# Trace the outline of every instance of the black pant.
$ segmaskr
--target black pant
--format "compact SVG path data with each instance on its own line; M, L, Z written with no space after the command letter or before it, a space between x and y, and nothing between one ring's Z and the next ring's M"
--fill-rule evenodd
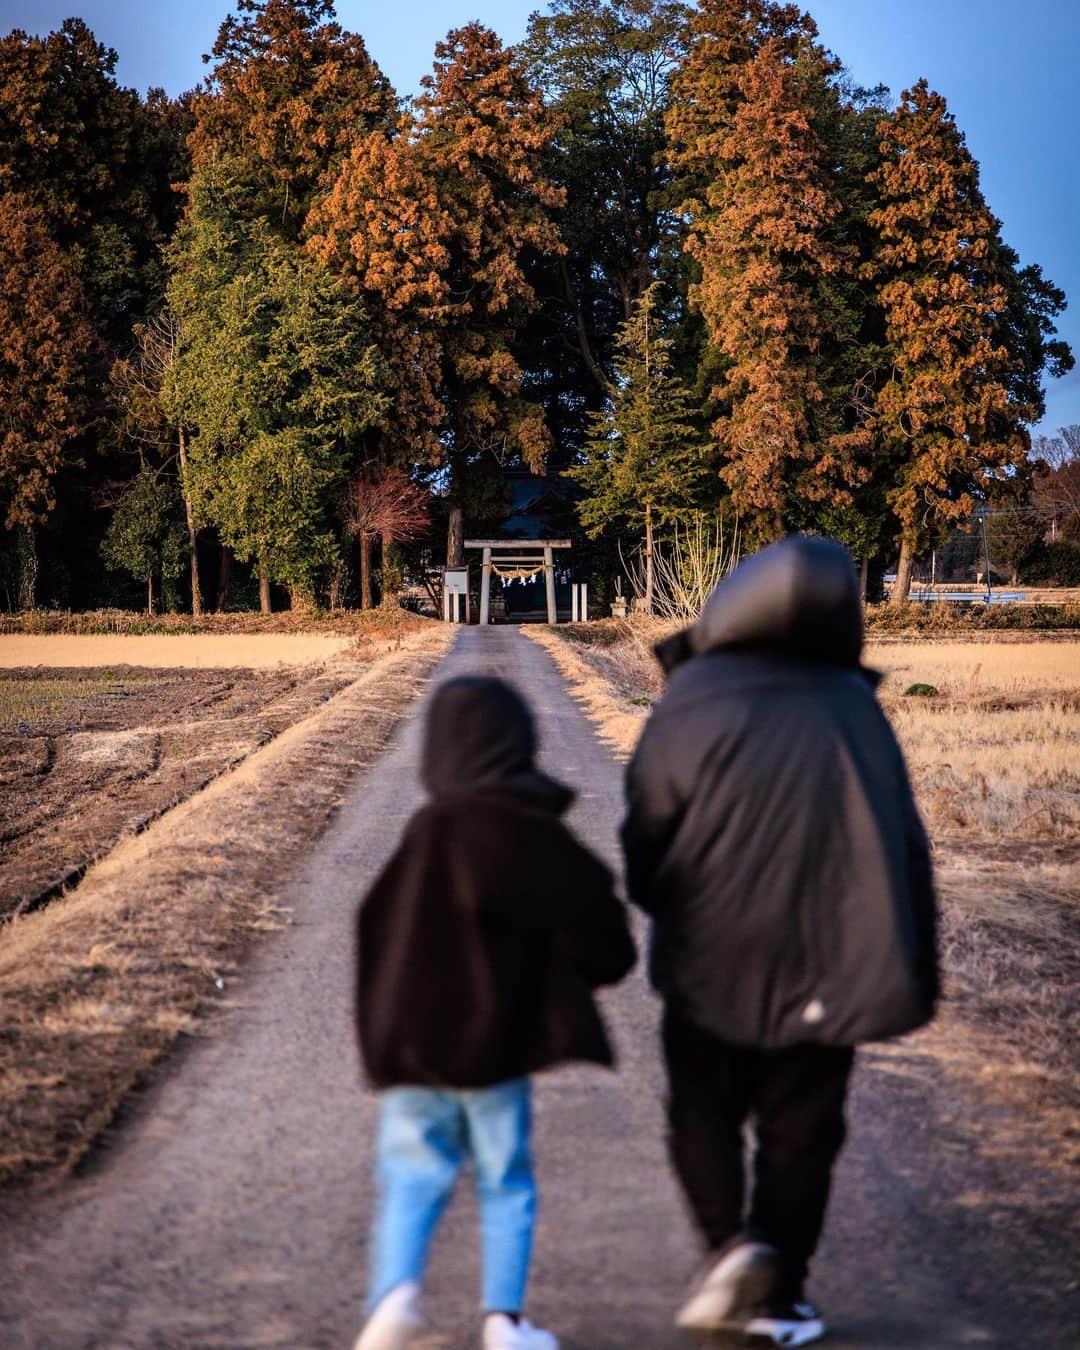
M662 1032L670 1086L669 1106L670 1144L674 1165L696 1220L711 1250L721 1249L742 1233L770 1243L780 1251L784 1270L783 1296L798 1297L821 1232L827 1205L832 1167L845 1138L844 1104L854 1057L853 1049L804 1045L781 1051L762 1051L731 1046L667 1011ZM756 1145L749 1215L744 1219L744 1153L742 1127L748 1116L756 1123Z

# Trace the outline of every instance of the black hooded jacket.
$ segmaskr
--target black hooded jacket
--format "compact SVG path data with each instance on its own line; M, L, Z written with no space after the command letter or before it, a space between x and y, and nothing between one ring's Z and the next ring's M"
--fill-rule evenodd
M623 905L615 898L609 870L576 840L561 820L573 794L535 768L535 732L529 711L512 688L498 679L464 676L437 689L428 712L422 774L431 799L411 820L398 847L358 911L357 1022L366 1075L378 1087L406 1084L465 1088L488 1086L572 1059L612 1064L612 1052L591 991L623 978L636 959Z
M930 1019L937 994L936 911L927 841L913 799L902 754L874 693L876 677L860 667L862 620L855 570L848 552L831 541L796 536L749 559L717 588L695 625L661 644L657 653L670 674L668 688L652 714L627 774L628 815L622 828L630 896L654 918L650 973L655 987L686 1019L730 1043L769 1050L803 1043L850 1045L903 1033Z

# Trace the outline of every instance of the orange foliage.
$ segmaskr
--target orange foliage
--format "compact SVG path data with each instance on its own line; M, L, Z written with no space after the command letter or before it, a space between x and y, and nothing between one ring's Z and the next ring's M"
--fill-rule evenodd
M700 281L690 289L690 302L703 313L711 342L722 356L721 375L711 394L724 408L713 429L729 462L722 470L737 511L758 521L764 533L782 531L785 500L793 490L810 500L844 501L851 474L843 438L822 431L816 413L823 400L819 352L827 332L827 307L820 303L821 281L854 265L847 252L830 240L830 227L842 209L830 183L828 153L813 124L807 85L825 82L835 67L815 43L816 28L796 7L726 0L704 0L693 19L691 52L675 80L667 127L676 167L685 175L691 194L682 207L691 224L686 249L700 266Z
M0 496L6 528L43 519L53 506L52 485L72 441L84 430L89 418L88 375L99 348L75 265L50 237L44 213L16 194L0 194Z
M878 282L892 360L892 376L877 393L874 432L899 465L897 480L888 497L907 539L914 541L928 522L969 517L974 493L1025 464L1028 440L1021 424L1034 419L1034 410L1011 399L1008 380L1014 366L999 331L1009 297L994 270L992 243L999 225L981 197L977 167L942 98L922 81L904 95L897 112L878 126L883 164L871 177L881 192L881 206L869 217L881 240L868 274Z
M554 253L561 248L547 209L561 203L561 194L543 179L538 162L555 129L538 93L529 86L514 57L491 31L474 22L436 46L436 63L412 116L405 117L393 135L375 131L352 150L329 197L310 216L311 248L354 281L364 295L396 377L395 406L388 434L440 460L448 449L465 452L509 440L532 462L542 457L548 440L541 413L518 398L523 374L510 348L516 323L537 303L522 266L527 252Z
M239 19L231 15L223 22L211 54L217 60L206 87L191 100L196 125L188 140L196 166L225 153L239 160L259 198L258 205L287 234L300 229L314 194L330 186L348 149L371 128L390 124L394 107L393 89L368 53L361 35L343 31L333 19L332 0L238 0Z

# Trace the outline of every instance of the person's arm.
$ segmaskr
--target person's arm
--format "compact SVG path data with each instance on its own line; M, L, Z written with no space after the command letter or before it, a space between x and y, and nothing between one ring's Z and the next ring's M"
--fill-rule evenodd
M914 796L904 756L891 725L879 705L878 710L895 757L898 804L901 812L908 866L909 896L917 949L915 969L931 1003L936 1003L940 993L940 982L938 952L938 917L930 845Z
M574 882L562 907L562 921L559 928L559 942L573 965L592 987L617 984L635 965L637 952L629 927L626 908L614 892L612 875L604 865L574 839L573 846L578 855L574 868Z
M653 882L682 818L685 807L668 767L671 729L663 726L654 714L647 725L627 770L625 784L627 813L620 831L626 867L627 890L630 900L651 915L655 915L663 900L653 893Z

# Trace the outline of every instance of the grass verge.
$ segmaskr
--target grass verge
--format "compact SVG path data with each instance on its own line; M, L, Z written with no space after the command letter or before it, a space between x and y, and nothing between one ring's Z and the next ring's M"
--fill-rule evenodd
M357 771L377 755L444 653L453 633L442 625L427 624L305 719L93 866L75 891L41 911L12 920L0 934L0 1184L9 1185L64 1175L85 1155L126 1096L179 1035L194 1029L200 1008L216 997L259 932L285 922L278 903L291 867L323 829Z

